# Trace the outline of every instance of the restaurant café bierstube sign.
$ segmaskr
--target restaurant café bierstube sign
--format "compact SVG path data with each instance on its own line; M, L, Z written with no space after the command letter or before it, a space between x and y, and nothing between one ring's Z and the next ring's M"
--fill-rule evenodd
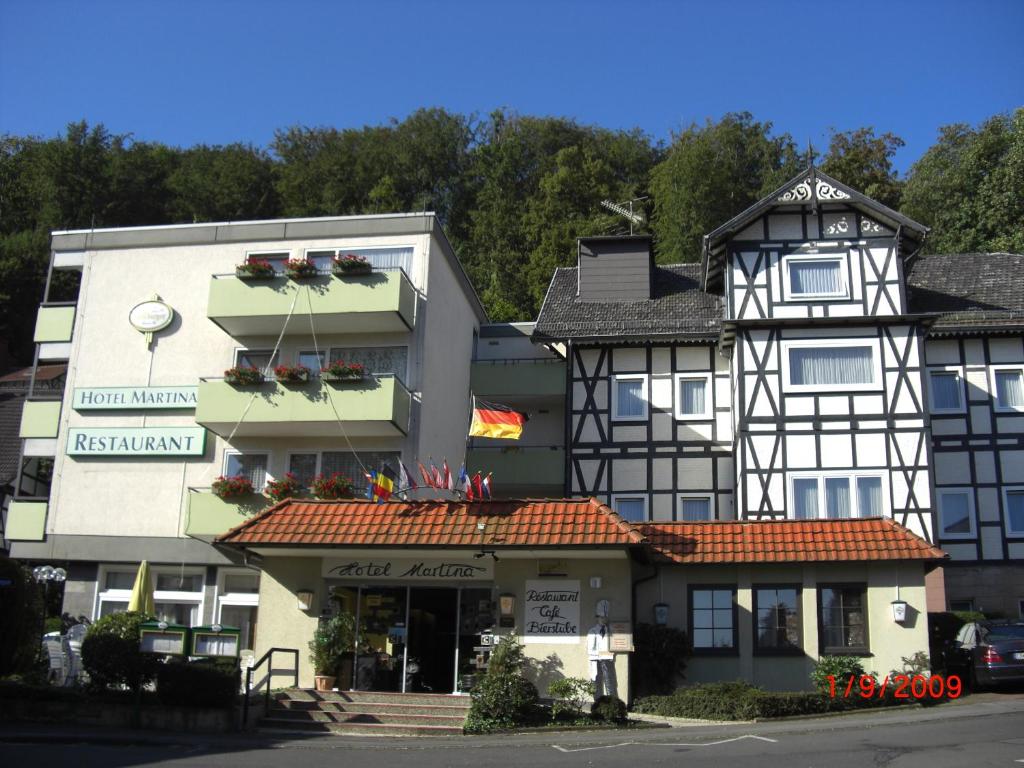
M74 409L78 411L89 410L171 409L196 409L198 386L191 386L164 386L75 388L72 403Z
M565 644L578 642L580 638L580 605L581 593L579 580L528 580L525 585L524 616L523 634L525 643L534 643Z
M323 560L322 575L329 578L354 579L367 583L401 581L461 582L467 580L494 579L494 563L490 558L475 558L470 554L465 556L454 555L447 558L399 558L379 557L328 559Z
M93 427L89 428L70 428L68 432L67 454L73 456L202 456L205 450L206 430L202 427Z

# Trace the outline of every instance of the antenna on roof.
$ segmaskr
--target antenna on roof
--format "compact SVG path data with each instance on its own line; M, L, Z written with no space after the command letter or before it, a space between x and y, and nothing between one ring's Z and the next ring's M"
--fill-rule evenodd
M600 204L607 209L624 217L630 222L630 235L633 235L633 225L640 225L644 223L644 216L640 213L634 213L634 203L649 199L645 196L618 203L608 200L602 200Z

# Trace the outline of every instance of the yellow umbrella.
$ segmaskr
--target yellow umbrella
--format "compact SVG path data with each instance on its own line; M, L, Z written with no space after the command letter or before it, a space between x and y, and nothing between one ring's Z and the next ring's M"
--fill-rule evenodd
M155 612L152 583L147 560L143 560L140 564L128 604L128 610L142 612L151 615Z

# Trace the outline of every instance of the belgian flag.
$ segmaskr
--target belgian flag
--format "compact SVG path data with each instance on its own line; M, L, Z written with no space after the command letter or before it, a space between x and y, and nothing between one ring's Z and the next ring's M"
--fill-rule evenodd
M479 401L474 396L473 405L473 415L469 433L470 436L509 439L520 439L525 423L528 419L527 415L516 411L505 406L492 404Z
M371 488L373 501L380 502L389 500L394 490L396 476L394 472L390 467L385 465L381 472L372 472L372 483Z

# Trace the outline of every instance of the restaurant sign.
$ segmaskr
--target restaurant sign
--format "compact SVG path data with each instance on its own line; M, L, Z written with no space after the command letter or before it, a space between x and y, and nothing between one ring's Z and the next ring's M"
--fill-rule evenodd
M523 631L525 643L569 644L578 642L580 638L580 581L560 579L556 580L527 580L524 604L524 626Z
M205 449L206 430L201 427L135 427L121 428L96 427L92 428L71 428L68 433L67 454L74 456L202 456Z
M89 410L168 409L196 409L198 386L185 386L112 387L88 388L75 388L73 398L73 408L78 411Z
M404 581L426 581L455 582L494 579L494 560L488 557L474 558L471 554L465 557L455 556L448 558L399 558L377 557L341 559L324 559L322 573L329 578L356 580L366 583Z

